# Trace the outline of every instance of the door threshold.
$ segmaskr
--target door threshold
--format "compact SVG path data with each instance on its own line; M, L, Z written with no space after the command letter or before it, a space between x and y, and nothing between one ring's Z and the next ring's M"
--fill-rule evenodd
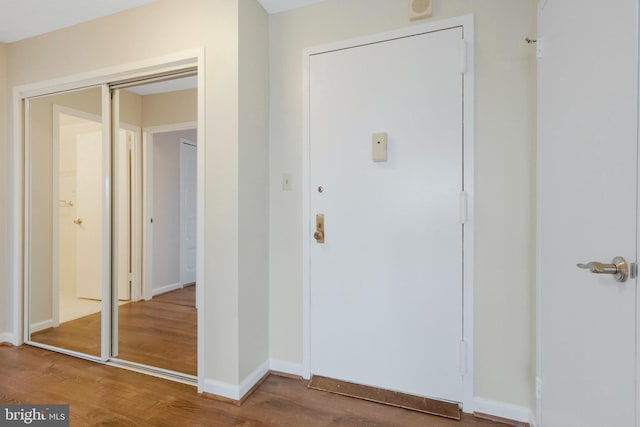
M197 377L195 376L152 366L114 358L112 358L108 361L104 363L108 365L148 375L180 383L197 387Z
M105 362L100 357L91 355L46 344L30 341L25 341L25 345L39 348L90 361L124 369L180 383L197 387L197 376L182 373L165 369L114 358Z
M374 402L443 417L457 420L461 419L459 403L434 399L388 390L375 387L362 385L325 377L313 375L308 385L309 388Z

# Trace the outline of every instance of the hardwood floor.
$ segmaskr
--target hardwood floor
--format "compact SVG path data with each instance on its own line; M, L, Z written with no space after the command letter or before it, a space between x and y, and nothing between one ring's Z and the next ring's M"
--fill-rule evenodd
M182 289L155 296L152 300L126 304L119 307L119 333L118 340L119 352L116 358L193 375L197 375L197 311L195 307L195 286L189 286ZM38 342L97 356L100 356L100 312L61 324L58 328L53 328L32 334L32 340Z
M501 423L477 419L466 413L460 422L306 388L307 381L271 375L240 407L199 396L193 387L28 346L14 347L0 347L0 403L70 404L71 426L212 426L216 427L237 426L255 427L262 426L304 427L336 426L469 427L507 426Z
M195 307L195 285L156 296L152 300L127 304L120 307L119 312L119 359L140 363L192 375L197 375L197 311Z

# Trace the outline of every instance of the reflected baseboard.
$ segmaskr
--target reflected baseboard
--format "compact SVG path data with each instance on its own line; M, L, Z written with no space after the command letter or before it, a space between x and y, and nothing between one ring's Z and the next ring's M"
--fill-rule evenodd
M56 324L55 326L53 319L49 319L44 321L34 323L30 325L30 332L32 333L37 332L51 328L58 326Z

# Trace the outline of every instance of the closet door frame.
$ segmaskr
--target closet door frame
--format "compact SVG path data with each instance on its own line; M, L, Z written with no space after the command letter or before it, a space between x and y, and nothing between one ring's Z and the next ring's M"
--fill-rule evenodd
M105 170L111 172L111 109L110 84L128 81L143 81L153 76L189 70L198 70L198 140L205 141L204 91L205 85L205 59L203 47L156 58L104 69L71 75L63 78L32 83L14 87L12 95L13 122L12 149L13 170L12 207L12 231L10 235L10 250L13 255L10 261L13 316L11 339L12 344L19 345L29 341L29 296L27 266L28 236L29 231L25 219L28 212L25 195L29 183L25 174L29 167L25 162L28 158L28 127L29 99L92 86L102 86L103 122L105 149L110 151L105 158ZM102 323L101 328L101 357L97 357L56 348L51 349L91 360L108 361L111 351L111 268L107 268L103 275ZM198 155L198 201L197 224L198 233L197 278L198 283L205 283L204 272L204 201L205 151L204 144ZM198 309L198 378L198 392L202 392L204 384L204 347L205 325L204 286L197 286L196 298ZM110 265L111 249L111 225L109 221L102 230L107 242L103 249L102 260ZM110 219L111 199L110 181L105 181L107 198L102 215Z

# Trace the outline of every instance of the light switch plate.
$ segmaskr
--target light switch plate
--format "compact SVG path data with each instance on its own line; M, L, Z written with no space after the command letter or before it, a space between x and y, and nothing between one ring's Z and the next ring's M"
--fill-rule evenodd
M372 160L375 162L387 162L387 133L373 133L372 136Z
M292 191L292 178L290 173L283 173L282 176L282 190L285 191Z

